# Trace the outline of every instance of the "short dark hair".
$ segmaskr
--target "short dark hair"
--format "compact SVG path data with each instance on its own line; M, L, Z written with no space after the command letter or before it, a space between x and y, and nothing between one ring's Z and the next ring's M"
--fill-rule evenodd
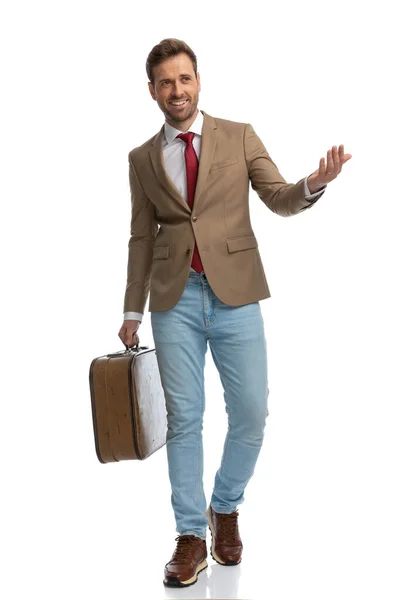
M197 57L191 48L182 40L174 38L166 38L153 47L147 58L146 65L146 70L148 78L153 86L155 81L153 72L153 68L168 58L185 52L188 55L192 62L196 79L197 77Z

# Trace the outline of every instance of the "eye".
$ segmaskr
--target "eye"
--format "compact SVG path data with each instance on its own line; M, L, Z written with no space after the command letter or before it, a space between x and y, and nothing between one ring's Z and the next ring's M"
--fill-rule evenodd
M169 80L165 80L161 82L162 87L165 84L169 84L170 82ZM188 76L184 76L183 79L189 80L192 79Z

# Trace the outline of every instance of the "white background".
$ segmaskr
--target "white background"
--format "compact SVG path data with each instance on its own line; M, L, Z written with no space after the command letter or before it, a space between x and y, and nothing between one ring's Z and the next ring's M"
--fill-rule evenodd
M88 600L169 598L372 599L398 600L400 594L399 447L399 273L398 110L395 3L343 2L201 2L9 2L3 2L0 15L1 73L1 437L1 596L7 600L27 598ZM251 123L286 180L294 183L314 171L329 148L342 143L353 156L314 207L290 219L273 214L250 188L251 216L272 296L261 303L267 340L270 398L264 446L240 510L240 529L244 546L242 565L226 569L211 559L196 585L184 590L163 589L163 570L175 547L175 524L171 506L165 447L145 462L100 464L95 456L88 377L91 359L124 348L117 335L122 322L130 217L127 152L157 133L165 118L148 92L145 61L152 47L165 37L183 38L197 54L202 87L198 106L212 116ZM204 484L208 500L223 446L226 418L218 373L208 351L206 367L205 464ZM147 310L139 331L141 344L153 345L150 316Z

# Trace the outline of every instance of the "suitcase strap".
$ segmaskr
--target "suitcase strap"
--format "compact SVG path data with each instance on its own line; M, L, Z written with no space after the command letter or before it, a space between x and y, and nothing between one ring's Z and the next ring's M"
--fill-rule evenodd
M147 350L150 348L147 346L139 346L137 343L136 346L129 346L125 344L126 348L125 350L118 351L114 353L107 354L107 357L120 356L137 354L136 353L142 350Z

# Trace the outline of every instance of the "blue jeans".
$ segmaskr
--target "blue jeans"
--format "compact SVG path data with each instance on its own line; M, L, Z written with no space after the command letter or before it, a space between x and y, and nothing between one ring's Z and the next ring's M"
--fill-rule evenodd
M267 353L263 319L259 302L234 307L221 302L211 289L204 272L198 273L190 271L185 289L178 303L171 310L151 312L151 323L161 381L166 401L168 427L166 444L169 474L172 492L171 499L178 535L193 534L205 540L208 525L205 512L207 507L203 486L203 415L205 407L204 368L208 341L213 359L221 379L228 418L228 428L220 467L215 476L214 487L210 503L217 513L232 513L244 499L244 490L253 474L262 444L268 408Z

